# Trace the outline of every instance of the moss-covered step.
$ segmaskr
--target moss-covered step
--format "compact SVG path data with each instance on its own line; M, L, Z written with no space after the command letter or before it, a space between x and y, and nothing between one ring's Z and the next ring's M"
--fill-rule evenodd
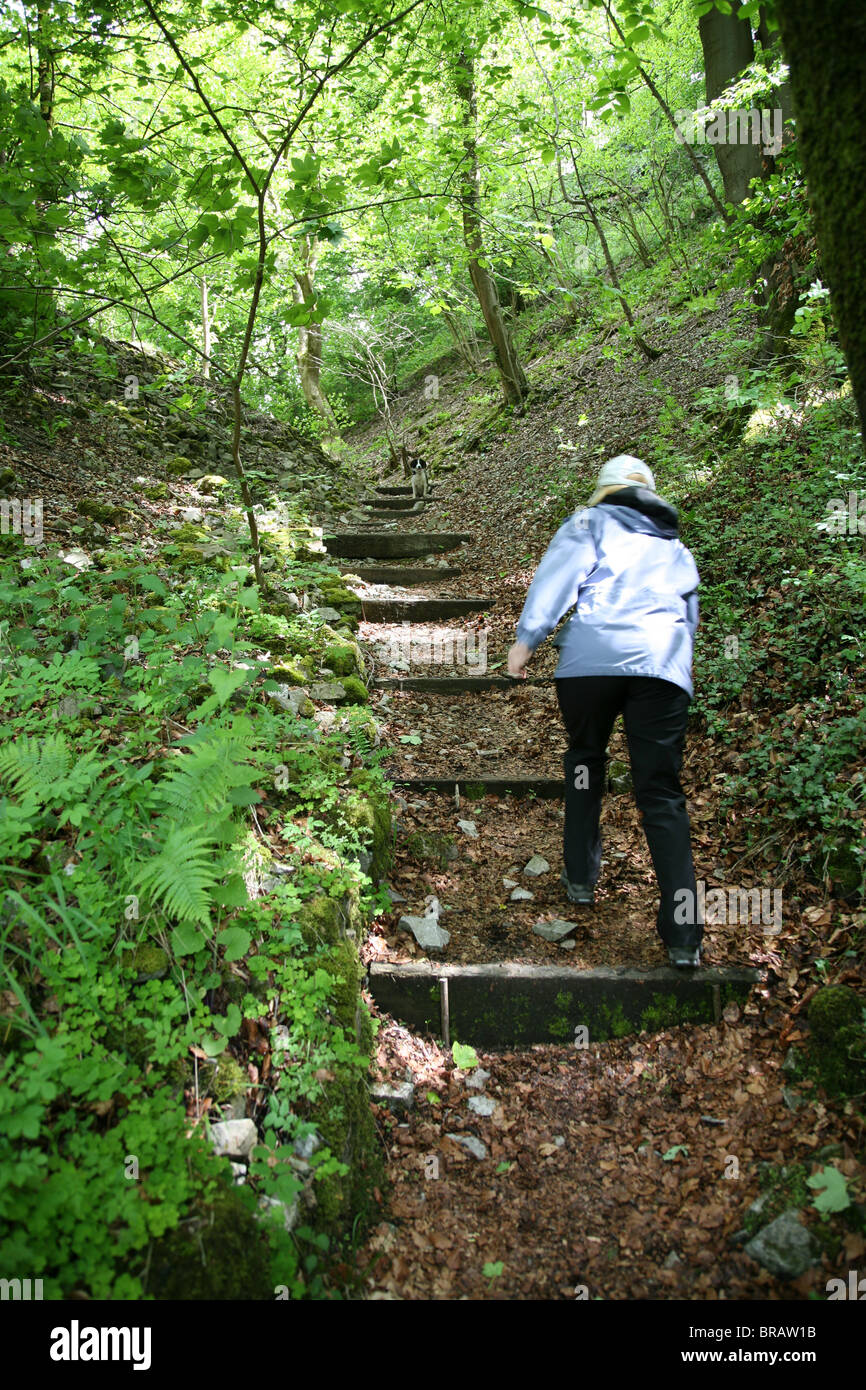
M710 1024L718 1021L727 1002L744 1001L763 976L752 967L715 967L683 972L667 966L646 970L624 967L601 967L587 971L516 963L464 966L419 962L404 965L373 963L369 971L369 989L378 1007L414 1030L431 1033L449 1044L452 1039L484 1048L507 1048L556 1043L581 1046L641 1032L656 1032L680 1024Z
M359 532L347 532L325 538L325 545L330 554L340 557L402 558L449 551L470 540L471 536L465 533L381 532Z
M346 577L355 577L369 583L408 586L437 583L443 579L459 577L462 572L459 568L451 567L436 568L430 567L390 566L342 566L341 573Z
M509 795L520 797L531 795L541 799L557 799L563 796L563 778L474 776L464 778L400 777L395 775L389 778L396 786L415 791L442 792L453 798L456 791L469 800L479 800L488 795L502 796Z
M370 622L421 621L456 617L492 608L494 601L479 597L475 598L393 599L367 599L362 596L362 614L365 620Z

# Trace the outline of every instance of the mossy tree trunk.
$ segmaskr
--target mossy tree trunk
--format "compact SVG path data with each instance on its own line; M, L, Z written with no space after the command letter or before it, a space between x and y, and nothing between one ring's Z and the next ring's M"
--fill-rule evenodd
M464 48L457 57L455 71L455 89L462 108L464 158L461 196L464 239L469 258L468 266L472 282L492 345L505 401L521 409L528 392L528 384L503 317L495 282L488 269L483 242L480 206L480 175L477 151L477 104L473 58Z
M714 8L699 18L699 31L705 65L705 91L708 104L712 104L728 86L732 85L754 58L754 46L750 24L741 18L739 0L735 0L730 13L725 14ZM713 146L722 177L726 201L738 205L748 196L750 180L761 177L763 172L760 146L752 143L722 141Z
M866 144L862 135L866 124L866 8L849 0L786 0L777 8L783 47L789 66L798 133L819 244L843 350L849 370L862 429L866 435L866 264L863 254L863 232L866 225Z

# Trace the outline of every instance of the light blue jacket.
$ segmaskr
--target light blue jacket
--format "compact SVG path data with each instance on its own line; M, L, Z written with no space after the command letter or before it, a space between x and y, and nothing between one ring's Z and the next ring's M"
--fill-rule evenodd
M612 499L574 513L556 532L533 578L517 628L517 639L534 651L573 605L577 608L553 641L561 650L555 677L606 675L654 676L674 682L693 697L692 668L693 639L698 622L698 571L690 552L678 538L677 510L643 486L633 486L611 495Z

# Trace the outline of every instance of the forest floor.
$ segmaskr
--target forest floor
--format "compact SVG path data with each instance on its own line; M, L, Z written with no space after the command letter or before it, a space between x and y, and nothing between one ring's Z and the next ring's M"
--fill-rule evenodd
M785 1055L805 1035L800 1010L815 991L815 959L830 961L830 980L863 979L840 954L859 917L790 869L781 930L765 935L759 926L707 926L704 963L754 965L763 975L747 1003L728 1005L716 1026L683 1026L580 1047L548 1046L478 1054L481 1072L461 1071L440 1044L382 1015L377 1060L382 1080L412 1082L415 1103L406 1111L378 1110L391 1187L383 1219L357 1253L367 1299L804 1299L824 1296L828 1277L846 1273L866 1252L862 1232L844 1228L805 1275L780 1280L745 1253L743 1229L750 1203L774 1183L778 1212L799 1203L784 1190L828 1159L862 1195L863 1123L849 1104L791 1084ZM455 795L406 789L397 794L397 857L388 882L399 898L374 925L363 949L364 960L405 962L425 955L397 922L436 895L451 937L446 961L654 967L664 962L655 931L656 886L636 807L628 792L605 798L603 866L595 911L571 907L560 884L562 803L490 796L455 803ZM469 531L472 540L446 557L463 572L425 587L389 590L400 597L482 596L495 604L488 612L423 628L365 622L360 629L376 676L454 674L450 651L473 654L459 673L501 675L529 580L553 532L543 479L562 467L561 440L589 438L574 468L588 497L602 459L620 452L640 453L639 441L651 424L641 364L603 361L572 371L560 359L553 373L537 361L529 376L548 396L479 450L459 451L472 406L447 384L455 456L436 476L435 501L423 512L370 523L370 530ZM463 784L486 774L558 777L565 745L552 684L515 685L513 689L444 695L392 690L373 699L394 777L452 777ZM737 766L737 749L690 726L684 772L698 878L710 886L767 883L767 861L748 844L746 807L719 827L715 790ZM712 378L711 315L700 333L685 327L651 373L694 386ZM551 917L578 921L578 931L563 946L533 936L532 924ZM454 841L449 855L431 863L420 832ZM556 656L549 646L533 660L529 675L551 678ZM534 853L548 860L551 872L529 881L521 872ZM609 750L612 757L628 759L619 720ZM514 884L532 889L532 900L511 901ZM816 1229L823 1218L807 1207L800 1220ZM700 537L684 536L700 563ZM355 439L368 451L375 429ZM742 719L759 717L744 700ZM381 480L371 467L367 492ZM386 590L359 586L371 598Z

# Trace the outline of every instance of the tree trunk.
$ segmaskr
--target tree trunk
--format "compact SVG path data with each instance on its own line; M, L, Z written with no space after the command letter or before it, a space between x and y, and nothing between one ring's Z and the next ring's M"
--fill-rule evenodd
M742 72L754 60L754 47L750 24L739 17L740 0L733 0L731 12L725 15L713 7L699 19L699 31L704 58L706 99L709 105L715 101L726 88L734 83ZM727 113L721 113L719 123L727 126L724 140L711 140L722 177L726 200L735 206L748 197L750 179L762 177L763 169L760 144L729 140L732 130L726 119Z
M866 438L866 263L862 250L863 227L866 223L866 146L861 136L866 120L866 9L847 0L784 0L778 12L783 47L790 70L798 135L822 258L862 429Z
M201 293L201 307L203 350L202 374L206 378L210 378L211 332L211 327L208 300L208 289L206 280L203 276L200 283Z
M321 323L307 324L298 327L298 346L296 356L302 390L306 401L310 408L326 421L333 436L338 437L339 431L332 408L321 386L321 371L323 356L323 335ZM293 299L297 305L313 299L315 274L318 260L318 242L309 236L304 238L304 265L302 270L295 273L295 284L293 288Z
M456 91L463 108L464 130L463 144L465 155L462 184L462 212L465 245L469 254L469 272L491 342L504 396L506 402L520 408L528 393L528 385L502 314L495 283L483 262L484 250L479 207L480 197L480 181L476 141L477 109L473 60L464 48L458 55L456 69Z

